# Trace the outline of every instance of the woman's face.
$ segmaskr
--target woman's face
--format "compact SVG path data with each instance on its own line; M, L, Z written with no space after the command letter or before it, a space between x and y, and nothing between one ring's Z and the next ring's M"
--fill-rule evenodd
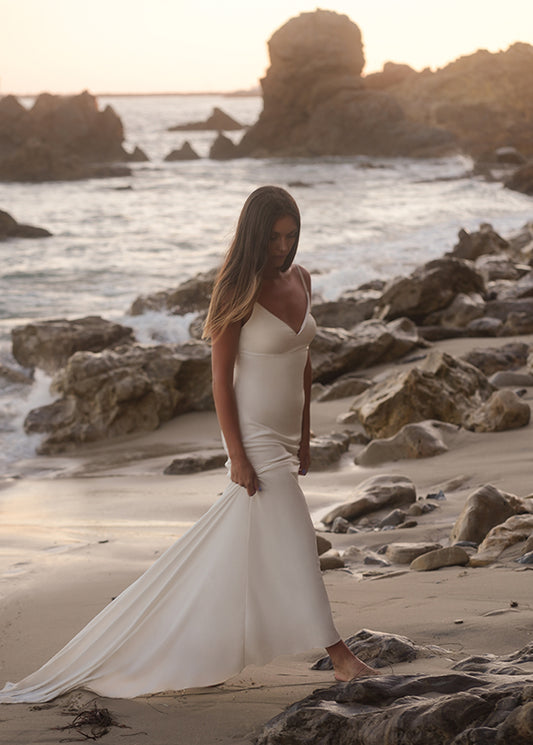
M280 218L275 222L269 239L268 258L268 267L274 269L280 269L293 247L298 235L298 224L292 216L287 215Z

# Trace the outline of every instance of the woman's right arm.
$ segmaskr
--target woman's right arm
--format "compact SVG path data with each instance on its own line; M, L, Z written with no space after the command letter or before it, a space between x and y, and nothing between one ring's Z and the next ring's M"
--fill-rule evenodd
M237 355L241 328L240 323L232 323L213 339L212 346L212 363L213 393L218 420L225 440L231 462L231 480L247 489L249 496L253 496L259 489L259 480L255 471L246 454L242 440L239 423L237 404L233 385L234 367Z

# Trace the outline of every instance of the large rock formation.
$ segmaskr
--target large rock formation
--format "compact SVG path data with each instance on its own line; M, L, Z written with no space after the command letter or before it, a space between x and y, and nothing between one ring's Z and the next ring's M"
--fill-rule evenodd
M52 382L52 390L61 396L52 404L32 410L24 422L27 433L45 433L46 437L39 447L41 454L65 451L79 444L141 431L154 430L162 423L181 413L212 408L210 351L207 345L193 342L180 346L142 347L135 345L106 350L100 353L76 352L57 374Z
M454 137L444 130L407 120L399 102L386 92L365 89L361 74L365 63L360 30L347 16L326 10L315 10L291 19L273 34L268 43L271 65L262 81L264 108L257 123L245 134L238 148L239 155L261 156L305 156L363 154L394 156L399 155L417 156L443 154L455 148Z
M409 72L392 76L390 70L366 77L365 82L366 88L388 92L397 100L411 119L427 126L442 127L456 136L462 148L469 153L479 156L505 146L512 146L528 156L533 156L533 99L530 92L533 88L533 45L517 42L504 51L493 53L483 50L462 57L434 72L427 69L419 73Z
M0 242L9 238L31 238L50 237L52 234L46 229L34 226L19 223L7 212L0 210Z
M123 175L130 172L128 168L109 165L114 162L123 162L129 160L130 156L123 147L124 133L121 120L110 106L100 111L95 97L85 91L77 96L60 96L44 93L38 96L30 110L26 109L13 95L0 99L0 180L17 181L69 180L97 176Z

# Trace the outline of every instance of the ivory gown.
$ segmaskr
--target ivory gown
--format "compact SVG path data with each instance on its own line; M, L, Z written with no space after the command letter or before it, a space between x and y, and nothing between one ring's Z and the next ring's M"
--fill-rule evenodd
M115 599L46 664L16 684L8 683L0 693L0 703L44 702L73 689L83 687L103 696L125 698L162 691L217 684L240 672L248 664L261 665L280 655L333 645L340 637L334 626L318 560L315 535L304 497L297 480L297 450L299 445L304 398L303 377L308 348L317 326L309 313L309 296L303 324L297 333L257 302L241 333L235 376L235 388L243 442L260 480L262 491L250 498L245 489L231 482L218 500L183 537L170 547L146 572Z

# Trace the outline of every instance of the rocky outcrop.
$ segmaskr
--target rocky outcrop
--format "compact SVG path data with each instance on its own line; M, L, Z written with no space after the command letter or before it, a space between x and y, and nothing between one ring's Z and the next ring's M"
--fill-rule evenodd
M57 96L45 93L38 96L30 110L25 109L15 97L9 96L0 99L0 180L11 181L29 181L68 180L102 176L123 175L131 173L128 168L109 165L115 162L128 161L131 157L123 147L124 134L121 120L109 105L101 112L94 97L86 91L76 96Z
M347 16L320 9L291 19L274 33L268 43L271 64L265 78L261 80L264 107L258 121L244 136L238 147L238 154L246 156L308 156L361 154L393 156L398 155L417 156L443 154L455 148L455 138L444 130L415 122L405 116L403 109L396 99L385 92L365 88L361 75L364 65L363 47L360 30Z
M419 368L394 374L357 397L350 407L371 437L390 438L405 425L414 422L435 419L457 425L465 425L469 414L478 409L481 403L489 398L494 390L484 375L476 368L443 352L432 350Z
M529 505L531 501L521 499L515 496L501 491L489 483L478 489L468 496L462 511L455 523L450 536L451 543L457 543L461 541L469 541L477 544L481 543L491 529L514 515L533 512L533 504Z
M397 475L381 475L367 479L358 485L350 501L339 506L330 511L321 521L326 525L331 525L338 516L343 517L347 520L352 521L371 513L388 507L409 504L416 501L416 490L414 484L408 478Z
M458 430L456 426L437 421L426 421L404 425L396 435L390 438L372 440L355 458L355 463L364 466L370 466L386 462L407 459L431 457L448 451L448 441L453 439Z
M210 158L216 160L229 160L238 157L238 148L230 138L221 133L220 132L210 148L209 155Z
M518 342L512 342L499 347L474 348L462 356L462 359L481 370L484 374L488 376L498 371L505 370L514 370L525 366L527 362L529 351L529 344Z
M480 567L488 565L495 561L510 547L518 544L524 547L524 553L526 553L526 541L530 538L533 533L533 514L517 514L510 517L504 522L493 527L479 546L478 551L470 560L470 565L476 567Z
M369 76L366 86L392 94L412 120L428 126L441 127L454 134L463 150L475 156L480 156L506 146L512 146L527 156L533 156L533 102L529 93L533 86L533 45L517 42L504 51L493 53L483 50L462 57L434 72L426 70L416 74L407 74L401 79L393 79L386 71L380 76Z
M515 170L513 174L505 181L505 186L510 189L529 195L533 196L533 161Z
M245 127L218 107L214 107L212 113L205 121L191 122L183 124L179 124L168 128L168 131L225 131L240 130Z
M377 320L364 321L350 332L341 329L319 328L311 347L311 357L314 380L323 383L329 383L346 373L382 362L392 361L400 358L423 344L413 323L404 318L387 323Z
M498 390L492 394L490 398L477 409L469 414L465 421L465 426L469 429L476 432L496 432L528 426L531 416L531 411L529 405L518 397L516 393L510 390Z
M52 390L62 396L52 404L30 411L25 422L26 433L42 433L46 435L39 448L39 453L51 453L65 451L79 444L140 431L154 430L162 423L181 413L212 408L210 352L207 345L192 342L181 346L142 347L134 345L96 353L76 352L53 379Z
M206 272L200 273L182 283L174 290L161 291L147 296L139 296L133 303L129 311L130 315L140 315L147 311L164 311L179 315L208 309L213 285L218 269L213 269Z
M490 745L511 743L525 745L533 739L533 702L531 698L532 675L528 670L532 652L527 648L516 653L521 669L513 676L502 675L501 683L494 674L455 672L431 675L390 675L357 680L318 690L290 707L267 723L255 742L259 745L307 745L314 743L325 745L432 745Z
M200 157L192 147L188 141L185 141L182 145L180 149L175 149L170 152L164 159L165 162L171 162L189 160L196 160L200 158Z
M12 337L12 354L16 361L24 367L33 368L38 366L49 374L53 374L63 367L74 353L80 351L100 352L105 349L134 342L133 329L106 320L97 316L89 316L73 320L62 319L37 322L14 328L11 333Z
M7 212L0 210L0 242L9 238L35 238L48 237L52 235L49 231L43 228L33 226L19 223L10 215Z

